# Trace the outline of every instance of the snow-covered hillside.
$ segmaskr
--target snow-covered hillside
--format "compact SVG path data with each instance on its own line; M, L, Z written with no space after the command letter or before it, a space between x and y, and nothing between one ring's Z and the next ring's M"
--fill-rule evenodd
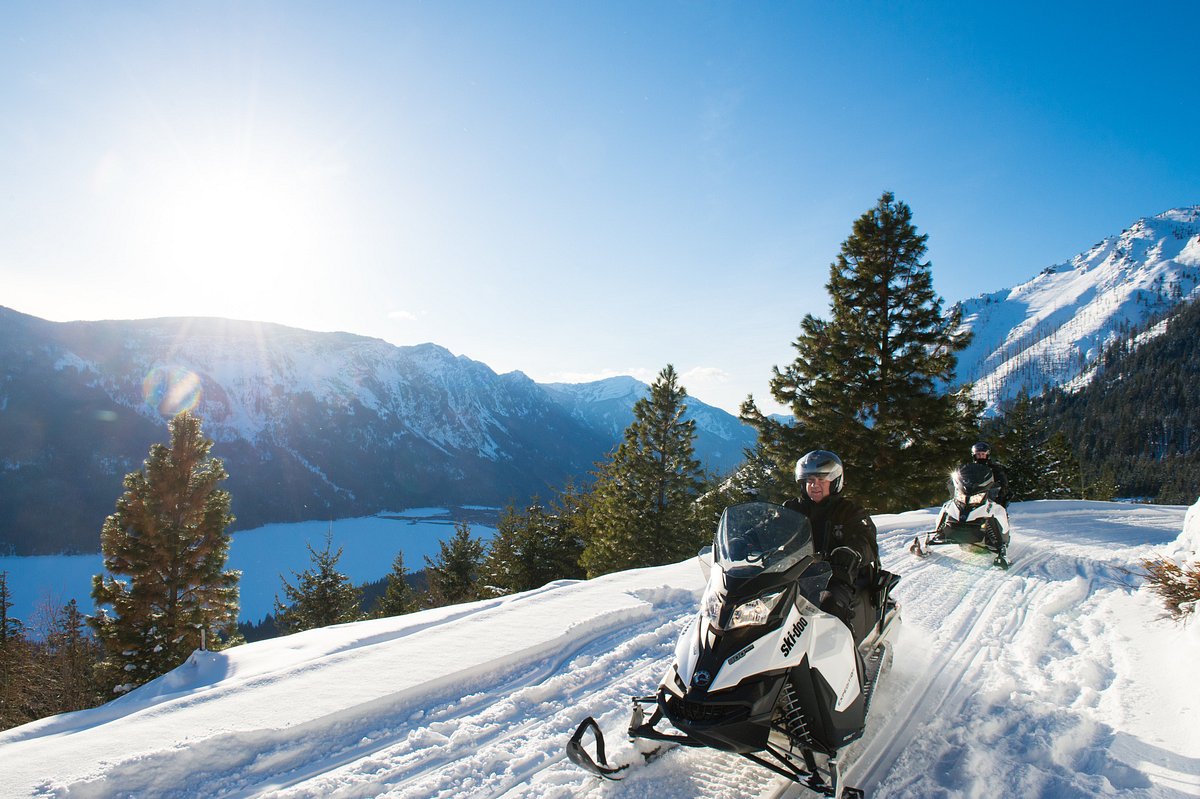
M800 791L748 762L710 750L673 750L620 783L604 783L568 763L561 746L585 715L597 716L621 756L629 696L653 690L700 595L703 580L696 561L621 573L590 581L557 583L518 596L318 630L214 653L198 653L181 668L104 707L43 720L0 734L0 797L506 797L650 797L672 799L797 796ZM1014 505L1013 569L1005 573L989 565L991 557L943 547L923 561L905 551L912 534L932 524L933 510L877 517L885 566L903 575L898 591L904 618L893 667L878 691L865 737L853 746L847 780L876 797L1200 797L1200 695L1194 666L1200 659L1200 625L1183 628L1163 619L1156 598L1139 588L1128 569L1151 552L1176 554L1200 541L1200 508L1173 507L1045 500Z
M25 555L96 551L99 528L122 490L123 476L140 468L151 443L164 441L167 420L183 409L201 416L204 434L216 442L212 452L225 463L237 526L371 515L387 508L480 503L499 506L548 495L590 471L615 447L632 418L632 406L649 388L630 377L571 387L543 387L518 371L498 375L484 364L431 344L399 347L380 340L344 333L320 333L272 324L205 318L53 323L0 307L0 514L0 551ZM689 415L696 420L695 456L718 475L737 467L755 432L729 413L689 397Z
M974 332L972 344L959 355L957 381L975 383L974 395L994 413L1001 402L1014 397L1024 388L1037 395L1046 387L1079 383L1115 336L1184 300L1196 298L1200 284L1200 205L1168 211L1136 222L1130 228L1104 240L1065 263L1054 265L1019 286L960 302L963 327Z

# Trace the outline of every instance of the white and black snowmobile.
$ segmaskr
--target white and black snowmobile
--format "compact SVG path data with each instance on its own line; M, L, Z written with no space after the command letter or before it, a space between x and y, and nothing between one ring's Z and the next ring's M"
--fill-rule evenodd
M855 633L841 620L820 610L820 596L830 579L831 566L815 556L809 519L798 512L762 501L727 507L718 526L707 587L696 616L677 642L674 657L655 696L635 697L628 736L673 745L711 747L735 753L828 797L862 797L862 791L842 785L838 753L863 734L872 694L891 657L890 638L899 625L899 607L889 593L900 577L874 568L858 579ZM579 725L566 750L572 762L604 778L619 779L629 764L613 765L605 759L603 734L591 716ZM583 747L589 730L595 738L595 757ZM656 725L665 719L675 730L660 730Z
M946 544L958 544L984 548L995 553L994 565L1008 569L1007 550L1011 538L1009 517L1006 508L996 500L997 488L990 466L982 463L970 463L957 468L951 475L952 498L942 506L933 530L916 536L910 546L912 552L920 556L927 554L928 547Z

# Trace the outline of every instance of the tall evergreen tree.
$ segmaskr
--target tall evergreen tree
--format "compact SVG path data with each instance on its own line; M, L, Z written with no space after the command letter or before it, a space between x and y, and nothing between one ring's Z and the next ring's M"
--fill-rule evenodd
M1044 498L1044 488L1048 467L1044 445L1047 436L1044 423L1040 417L1033 412L1033 403L1027 392L1022 391L997 423L1001 433L999 440L1000 460L1007 468L1010 500L1018 501Z
M436 558L425 557L430 600L435 607L476 600L480 594L480 576L485 550L481 540L471 535L470 526L465 522L457 522L454 537L447 541L440 542L440 551Z
M600 467L591 509L591 535L581 559L589 577L623 569L663 564L694 554L697 545L712 532L698 530L694 501L703 485L700 464L694 457L695 422L685 418L687 391L680 385L672 364L660 371L647 396L638 400L633 407L634 419L609 461Z
M286 605L276 596L274 607L275 624L281 633L291 633L360 620L361 591L337 567L343 551L342 547L332 550L332 530L326 533L323 549L319 552L306 543L313 566L298 574L292 572L296 580L295 586L281 576L282 585L287 601Z
M0 730L23 724L38 717L30 702L32 685L33 663L32 647L26 638L25 627L21 620L10 614L13 605L7 580L8 572L0 572Z
M391 570L386 578L386 589L375 605L375 613L380 616L395 616L410 613L419 609L419 603L416 594L408 581L408 574L404 561L403 552L399 551L395 556Z
M231 539L226 529L232 522L229 493L217 487L227 476L221 460L208 457L213 442L202 437L200 419L184 411L169 422L170 445L154 444L142 470L125 476L125 492L100 531L106 573L94 576L92 595L101 611L89 621L105 649L105 668L113 691L121 693L179 666L205 640L209 646L220 645L220 636L236 636L239 572L225 569Z
M1084 488L1080 465L1068 442L1066 435L1061 431L1056 431L1045 443L1043 450L1043 459L1045 471L1042 486L1042 498L1051 499L1078 499L1083 497Z
M10 614L13 604L7 580L8 576L8 571L0 571L0 647L6 644L11 640L15 640L24 637L24 625L22 620Z
M795 460L808 449L821 448L836 451L859 486L864 502L881 511L897 511L928 505L943 498L945 474L969 444L979 409L966 392L946 393L944 388L953 377L957 354L968 343L968 335L956 333L958 318L943 316L941 299L934 292L930 264L924 260L927 236L916 231L910 208L887 191L873 208L856 220L833 265L826 285L832 304L829 320L806 315L794 344L796 359L784 369L776 367L770 385L773 398L791 409L797 422L788 426L764 416L749 398L742 408L742 418L758 430L761 452L775 463L777 480L788 483Z

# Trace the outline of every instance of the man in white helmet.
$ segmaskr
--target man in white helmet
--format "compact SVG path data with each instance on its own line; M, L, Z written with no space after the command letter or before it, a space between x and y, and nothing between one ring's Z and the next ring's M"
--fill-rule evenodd
M855 611L862 592L858 575L878 572L881 567L874 523L864 508L843 495L844 481L843 465L838 455L826 450L813 450L797 461L795 474L800 490L800 497L786 501L783 505L807 515L812 528L815 551L829 562L833 570L827 590L821 595L821 609L840 618L853 630Z

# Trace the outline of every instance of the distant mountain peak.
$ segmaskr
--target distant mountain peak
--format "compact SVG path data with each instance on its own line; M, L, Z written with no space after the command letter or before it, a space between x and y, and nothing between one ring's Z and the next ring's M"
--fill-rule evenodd
M974 397L983 401L991 414L1024 390L1036 396L1049 386L1079 384L1111 340L1179 303L1200 295L1200 205L1177 208L1139 219L1121 233L1110 236L1066 262L1045 267L1032 278L1012 288L986 294L956 304L962 315L962 328L973 331L973 342L958 356L957 383L974 383Z

